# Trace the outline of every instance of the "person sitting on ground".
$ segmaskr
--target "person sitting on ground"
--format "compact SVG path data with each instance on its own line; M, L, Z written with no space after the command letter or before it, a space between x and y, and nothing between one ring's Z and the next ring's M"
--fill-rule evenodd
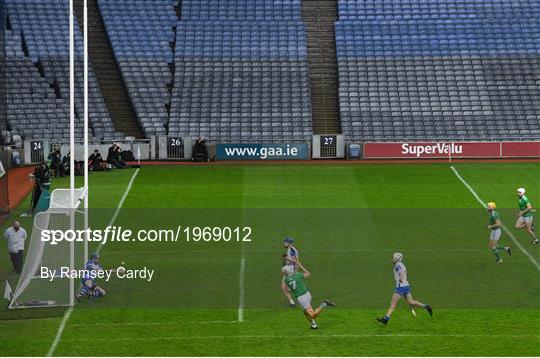
M118 160L118 161L123 168L128 168L129 166L125 160L123 151L118 144L116 147L116 156Z
M75 162L74 168L74 172L76 176L84 176L84 169L83 171L84 166L84 162L82 161L76 161L75 159L74 164ZM64 173L70 173L70 159L71 155L69 151L68 153L62 160L62 165L64 169Z
M203 136L199 137L195 143L193 150L193 155L192 160L195 161L209 161L209 158L207 145L205 140Z
M113 144L109 149L108 151L107 162L117 169L123 169L127 167L126 163L122 160L120 147L117 144Z
M116 145L114 142L111 147L108 148L108 152L106 160L110 165L110 161L114 155L115 147L116 149Z
M89 161L89 169L92 171L102 171L106 170L107 167L98 149L96 149L93 154L91 154L88 161Z

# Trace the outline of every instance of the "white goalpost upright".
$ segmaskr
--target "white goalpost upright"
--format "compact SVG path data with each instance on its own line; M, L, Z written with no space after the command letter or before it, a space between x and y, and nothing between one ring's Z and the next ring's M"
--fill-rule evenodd
M69 53L70 101L69 108L70 126L70 198L71 208L75 208L75 95L74 91L75 83L75 68L74 60L75 56L74 41L74 21L73 10L74 12L73 0L69 0ZM75 242L70 242L70 270L74 270L75 266L75 262L74 258L75 254ZM70 296L70 306L74 306L74 299L73 294L75 289L74 284L74 279L71 277L70 282L69 289L72 294ZM75 225L75 218L74 213L70 213L70 229L73 230Z
M74 0L69 0L69 6L69 113L70 189L56 189L51 195L50 207L47 211L35 214L32 233L23 269L10 303L9 308L47 307L56 306L74 306L75 278L64 278L60 276L56 276L51 280L42 277L41 273L44 268L55 270L68 265L70 270L75 270L77 265L83 266L88 259L88 239L81 245L72 241L53 244L42 240L41 233L45 230L71 230L89 228L88 179L88 146L89 142L88 87L88 23L87 0L84 0L83 39L83 61L84 83L83 87L84 133L83 153L84 157L84 181L83 188L76 189L75 183L75 57ZM84 210L82 220L77 209L82 201Z
M83 123L83 148L84 178L83 191L84 195L83 199L83 225L84 229L89 228L89 205L88 201L89 181L88 177L89 173L88 166L89 150L88 152L89 138L89 110L88 53L88 11L87 0L83 0L83 110L84 114ZM75 196L75 101L75 57L74 20L74 0L69 0L69 30L70 44L69 48L70 64L70 150L71 154L70 159L70 186L71 208L77 207ZM88 235L83 244L83 265L88 261ZM72 241L71 245L70 266L73 271L75 268L75 245ZM71 279L70 290L71 294L70 305L74 306L74 279ZM74 225L75 212L73 211L72 216Z
M88 145L89 138L88 133L89 130L88 125L89 118L88 111L88 90L89 86L88 79L88 11L87 0L84 0L83 5L83 43L84 49L83 53L84 61L84 132L84 182L85 193L83 202L84 210L84 228L89 228L89 212L88 214L89 206L88 198L89 186L89 181L88 177L89 173L89 165L88 160L89 156ZM85 264L88 260L88 242L89 236L84 242L84 247L83 260Z

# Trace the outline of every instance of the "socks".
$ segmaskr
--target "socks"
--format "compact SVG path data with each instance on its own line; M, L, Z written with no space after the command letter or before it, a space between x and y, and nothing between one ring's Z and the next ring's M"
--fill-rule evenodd
M319 307L322 309L326 308L327 306L326 302L323 302Z
M506 251L505 247L499 246L496 247L492 249L492 250L498 261L501 258L500 255L501 252L506 252Z
M388 319L389 321L391 317L389 315L385 315L384 318L384 319L388 321Z
M295 305L295 304L294 300L290 299L292 300L289 300L289 302L291 305Z
M498 246L492 249L492 250L498 261L501 257L500 253L503 252L507 252L507 251L506 247L500 246Z

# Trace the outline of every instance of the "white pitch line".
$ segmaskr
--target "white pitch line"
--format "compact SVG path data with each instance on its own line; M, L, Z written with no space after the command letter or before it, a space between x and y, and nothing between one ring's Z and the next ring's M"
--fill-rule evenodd
M68 320L74 308L70 306L66 311L63 317L60 325L57 332L54 340L47 354L47 357L51 357L54 353L61 339L64 330ZM140 168L137 168L130 181L122 197L112 218L108 225L108 226L112 226L114 223L132 187L134 181L139 172ZM99 252L103 244L104 243L100 243L96 252Z
M71 305L65 313L63 317L54 340L47 354L47 357L51 357L54 353L55 350L61 339L62 334L64 330L68 320L73 310L74 309Z
M244 322L244 313L245 291L245 277L246 257L245 246L243 240L240 244L240 261L239 276L238 291L239 289L237 316L237 320L240 324ZM247 199L246 192L244 189L242 200L242 223L244 223L246 219L246 203ZM244 184L245 182L245 174L243 177Z
M242 244L241 257L239 275L239 290L238 313L238 319L237 317L238 322L243 322L244 320L244 307L245 291L244 287L245 275L245 260L243 246Z
M138 174L141 168L137 168L135 172L132 176L130 181L122 197L121 198L119 203L113 216L110 221L109 220L108 226L113 226L120 212L129 193ZM99 253L103 245L103 240L95 251Z
M506 226L501 226L505 232L513 241L520 250L526 255L536 268L540 271L540 264L536 260L519 242ZM464 185L481 205L485 208L487 208L486 204L475 191L472 187L460 174L457 169L452 166L450 166L455 175Z
M294 336L297 338L313 338L318 339L325 338L329 339L344 338L392 338L415 337L442 337L465 338L473 338L477 337L488 338L540 338L540 335L500 335L478 334L473 334L469 335L465 334L344 334L324 335L314 334L312 335L306 335ZM69 340L74 342L81 341L98 341L102 342L117 341L150 341L173 340L180 340L207 339L211 340L218 339L285 339L291 337L287 335L213 335L211 336L173 336L151 337L136 337L138 338L126 337L98 338L81 338Z

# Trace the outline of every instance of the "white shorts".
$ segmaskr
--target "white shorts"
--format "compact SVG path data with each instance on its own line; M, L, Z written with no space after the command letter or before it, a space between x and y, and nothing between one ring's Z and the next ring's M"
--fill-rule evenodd
M307 293L303 295L298 297L297 300L299 304L304 310L310 307L311 307L311 302L312 298L310 292L307 292Z
M498 241L500 239L501 235L501 228L495 230L491 230L490 235L490 240Z
M529 216L523 217L525 216L520 216L517 221L517 223L521 225L523 223L532 223L533 219L533 216Z

